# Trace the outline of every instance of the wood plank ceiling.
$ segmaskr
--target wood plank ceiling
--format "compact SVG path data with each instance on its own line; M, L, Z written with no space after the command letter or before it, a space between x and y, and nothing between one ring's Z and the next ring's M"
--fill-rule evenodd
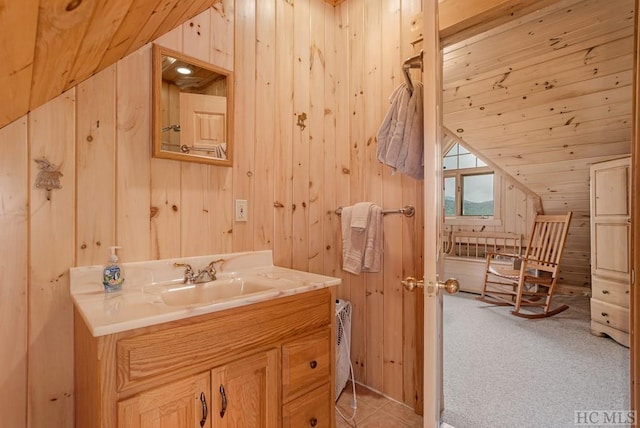
M0 39L0 50L3 54L3 59L0 63L0 84L5 102L0 104L0 128L77 84L211 6L222 7L218 0L40 0L36 1L6 1L0 9L0 26L3 35Z
M589 235L589 164L630 154L631 149L634 7L634 0L563 0L544 8L500 25L470 38L447 45L443 53L443 121L445 126L482 157L489 160L541 197L543 212L552 214L572 210L574 214L565 256L586 265L578 270L588 284Z

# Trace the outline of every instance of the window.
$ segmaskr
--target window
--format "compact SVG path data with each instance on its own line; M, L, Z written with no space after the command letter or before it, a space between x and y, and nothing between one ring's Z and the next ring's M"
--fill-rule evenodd
M453 218L458 217L487 219L494 217L495 207L494 184L494 173L481 159L458 144L456 144L443 156L444 182L444 205L445 217Z

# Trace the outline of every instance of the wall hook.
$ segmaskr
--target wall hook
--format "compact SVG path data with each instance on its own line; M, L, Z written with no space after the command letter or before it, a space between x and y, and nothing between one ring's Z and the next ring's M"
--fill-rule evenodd
M62 187L59 179L64 175L59 170L60 167L50 163L44 156L40 159L33 159L39 166L40 170L36 178L35 187L41 189L46 189L46 197L49 202L51 199L51 189L61 189Z
M306 124L303 122L307 120L307 116L305 112L304 112L301 114L297 115L297 123L296 125L300 127L301 131L302 131L306 128Z

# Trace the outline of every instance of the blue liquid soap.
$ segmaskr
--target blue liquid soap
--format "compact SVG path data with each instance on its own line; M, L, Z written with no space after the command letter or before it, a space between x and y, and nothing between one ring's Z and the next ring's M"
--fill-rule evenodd
M109 260L109 262L105 267L103 271L103 283L105 290L105 292L109 293L114 292L121 290L122 283L124 282L124 278L122 274L122 269L118 262L118 258L116 254L116 249L121 248L113 246L114 247L110 247L111 253Z

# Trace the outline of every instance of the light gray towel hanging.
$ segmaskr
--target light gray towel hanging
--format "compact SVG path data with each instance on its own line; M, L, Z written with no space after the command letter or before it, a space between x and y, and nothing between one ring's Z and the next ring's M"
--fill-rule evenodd
M424 133L423 106L423 84L416 81L412 94L405 83L399 85L390 97L390 108L377 132L377 157L380 162L391 167L394 171L398 171L417 179L424 179L423 169Z

